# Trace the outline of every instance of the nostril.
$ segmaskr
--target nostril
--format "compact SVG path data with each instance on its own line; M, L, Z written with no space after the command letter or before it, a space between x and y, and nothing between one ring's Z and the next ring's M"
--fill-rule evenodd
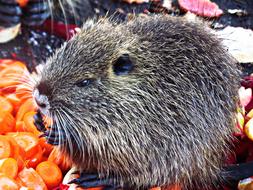
M39 94L46 95L48 96L50 92L50 90L49 86L45 81L42 81L38 84L37 88L39 92Z
M42 102L36 98L35 99L36 103L39 107L44 108L46 108L46 104L43 102Z

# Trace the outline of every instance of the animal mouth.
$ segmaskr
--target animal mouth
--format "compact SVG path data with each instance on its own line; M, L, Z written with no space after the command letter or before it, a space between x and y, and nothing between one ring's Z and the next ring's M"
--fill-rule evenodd
M64 143L65 135L64 131L59 129L60 128L56 127L55 122L53 119L54 118L44 119L48 117L42 113L40 109L38 109L37 112L34 117L34 123L37 129L41 132L42 132L42 135L40 135L40 138L45 137L47 142L48 143L52 145L61 145Z

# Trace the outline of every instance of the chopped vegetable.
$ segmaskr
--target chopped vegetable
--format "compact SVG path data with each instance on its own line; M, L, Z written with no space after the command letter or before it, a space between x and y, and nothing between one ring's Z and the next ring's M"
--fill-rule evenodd
M0 159L7 158L11 156L11 146L7 138L7 137L0 135Z
M46 185L40 175L32 168L25 168L20 172L19 172L18 176L21 182L27 187L32 189L41 190L46 190L48 189Z
M19 186L17 182L13 179L3 174L0 174L0 189L3 190L19 190Z
M18 170L18 165L16 160L12 158L5 158L0 160L0 173L2 173L11 178L15 178L17 176Z
M48 188L52 188L57 186L61 183L62 179L62 173L59 167L54 163L50 161L44 161L37 165L36 170L37 173L41 176Z

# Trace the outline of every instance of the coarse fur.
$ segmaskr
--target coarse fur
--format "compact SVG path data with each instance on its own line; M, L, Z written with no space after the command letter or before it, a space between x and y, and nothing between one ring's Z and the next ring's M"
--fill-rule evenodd
M138 17L128 22L116 25L105 18L89 28L84 29L61 47L47 62L41 74L37 87L43 85L45 90L41 92L35 87L34 94L35 98L45 102L47 108L40 108L42 113L53 118L58 132L64 131L67 137L65 142L60 144L60 149L69 155L78 169L88 171L95 171L104 176L112 178L119 184L126 184L134 189L144 189L155 186L165 186L178 183L183 185L183 189L204 189L222 179L220 173L225 159L225 155L229 152L234 128L234 119L239 81L239 71L234 60L221 45L218 39L197 24L187 22L180 18L175 18L167 16L153 16L144 18ZM113 64L123 54L128 54L134 65L134 69L126 75L116 75L113 70ZM78 87L76 83L87 78L92 78L93 82L85 87Z

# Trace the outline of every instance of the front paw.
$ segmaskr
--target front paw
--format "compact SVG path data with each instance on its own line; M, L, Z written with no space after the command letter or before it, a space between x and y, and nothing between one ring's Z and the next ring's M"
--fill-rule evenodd
M22 23L29 26L35 26L43 24L43 23L50 15L50 9L48 1L42 0L30 0L27 5L23 10L24 14L22 18Z
M0 0L0 26L5 27L10 27L16 25L21 22L21 18L22 11L19 5L16 1L17 0Z
M120 185L114 184L116 182L112 179L108 178L100 178L98 174L96 173L81 173L80 177L70 181L69 184L74 183L78 185L78 187L86 188L103 187L103 190L118 190L123 188Z

